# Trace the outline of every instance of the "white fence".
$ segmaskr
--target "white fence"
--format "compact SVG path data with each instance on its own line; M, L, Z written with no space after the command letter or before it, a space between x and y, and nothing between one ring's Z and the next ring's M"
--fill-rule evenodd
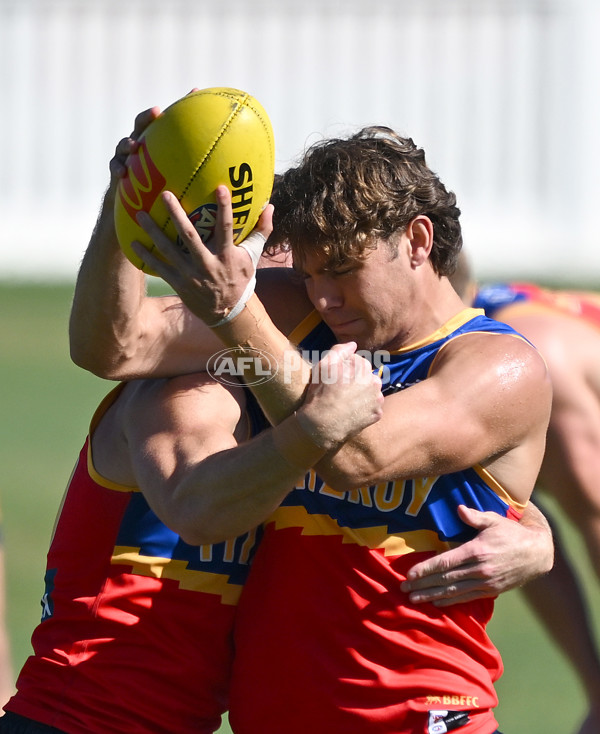
M457 194L462 211L466 245L479 274L576 280L600 285L600 250L595 216L600 202L600 46L596 40L600 26L600 5L594 0L145 0L0 0L0 277L30 278L73 277L85 248L108 177L108 162L117 141L130 131L136 113L154 104L165 106L194 87L235 86L255 94L270 113L277 137L277 166L281 171L317 136L341 133L365 124L389 124L426 148L430 164Z

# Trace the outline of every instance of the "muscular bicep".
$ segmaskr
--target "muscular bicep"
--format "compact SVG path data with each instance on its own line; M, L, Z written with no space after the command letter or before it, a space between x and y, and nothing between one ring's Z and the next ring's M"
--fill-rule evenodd
M144 359L145 373L153 376L176 375L205 369L212 356L223 348L223 343L206 324L189 311L178 296L147 299L145 312L141 320L144 345L139 347L140 359ZM257 292L276 327L285 334L290 333L312 309L303 284L290 268L261 269L257 273Z
M213 354L223 349L223 343L208 326L186 307L178 296L154 296L140 295L135 301L135 306L121 303L103 308L101 303L87 308L87 313L93 312L95 322L88 328L87 339L80 336L87 332L83 316L71 320L78 325L78 330L72 329L73 334L78 333L77 343L85 346L74 350L76 363L106 379L118 380L169 377L205 370ZM257 273L257 291L277 328L286 334L290 333L311 310L304 286L288 267L262 270ZM84 313L86 309L78 308L73 313Z
M182 522L187 521L190 498L179 493L183 478L193 470L197 471L207 457L236 446L238 437L245 429L239 402L232 392L207 378L199 381L197 374L159 382L146 388L144 396L133 402L127 420L127 437L132 466L136 484L144 494L151 507L164 523L178 532ZM202 484L200 474L198 485Z
M368 428L342 448L328 463L322 462L317 469L329 481L340 487L340 482L360 485L416 476L433 476L469 466L470 447L478 443L483 449L482 440L486 437L482 415L472 413L463 402L448 397L443 389L443 381L433 378L399 393L385 397L383 418L378 423Z
M223 348L221 342L203 322L191 313L178 297L173 296L147 298L140 319L139 343L128 364L128 369L134 371L134 377L169 377L201 371L205 369L212 355Z
M459 470L477 464L495 467L509 484L522 484L515 477L517 468L529 471L526 483L530 491L541 460L550 403L550 388L544 363L536 352L524 342L508 336L483 334L457 339L441 352L427 379L385 399L383 419L367 429L317 468L328 482L338 487L416 476L432 476ZM503 458L510 452L516 452L516 461L506 462Z

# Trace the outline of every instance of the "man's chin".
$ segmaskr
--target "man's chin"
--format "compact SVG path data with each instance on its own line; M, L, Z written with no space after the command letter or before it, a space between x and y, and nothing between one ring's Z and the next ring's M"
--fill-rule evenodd
M361 333L361 323L357 320L334 326L329 325L336 338L339 343L343 343L351 341L358 342L363 340L364 334Z

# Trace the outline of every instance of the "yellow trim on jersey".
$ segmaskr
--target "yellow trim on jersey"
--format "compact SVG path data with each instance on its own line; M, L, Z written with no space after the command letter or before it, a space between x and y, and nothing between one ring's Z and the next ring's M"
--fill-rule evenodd
M400 348L396 350L392 350L390 354L402 354L435 342L446 337L476 316L485 314L483 309L465 308L458 313L446 322L438 329L423 339L419 341Z
M301 528L301 534L305 536L340 536L343 543L353 543L373 550L377 549L382 550L385 556L401 556L412 552L441 551L448 549L451 544L440 540L436 532L428 530L407 531L403 533L390 534L387 525L362 528L341 527L336 520L327 515L321 514L309 514L303 506L280 506L267 522L273 522L277 530L288 528Z
M122 485L107 479L98 473L93 464L93 460L91 442L91 435L90 438L87 450L87 468L89 475L96 484L110 490L127 493L136 492L140 491L138 487Z
M123 546L116 546L110 562L115 565L124 565L132 567L132 573L146 577L178 581L181 589L209 593L219 596L224 604L236 606L243 586L230 583L228 575L189 569L187 561L158 557L144 556L139 553L139 548Z
M422 340L390 352L393 354L399 354L416 349L445 337L473 318L478 315L484 315L484 309L465 308L440 327L440 328ZM292 342L297 344L301 341L323 320L316 310L313 310L293 329L288 338Z
M502 485L483 467L479 465L474 465L473 469L494 493L498 495L503 501L514 509L519 512L523 512L527 503L521 503L514 499Z
M134 486L128 486L119 484L108 479L99 474L95 468L93 461L92 448L92 436L102 418L124 389L126 383L120 383L107 394L102 400L94 413L90 422L88 437L87 462L87 469L90 476L94 481L98 485L111 490L121 492L139 492L140 490Z
M98 406L91 419L88 433L91 436L97 427L100 420L109 408L115 401L124 388L126 383L119 383L116 387L111 390L102 400Z
M287 338L294 344L298 344L323 320L316 310L312 310L292 331Z

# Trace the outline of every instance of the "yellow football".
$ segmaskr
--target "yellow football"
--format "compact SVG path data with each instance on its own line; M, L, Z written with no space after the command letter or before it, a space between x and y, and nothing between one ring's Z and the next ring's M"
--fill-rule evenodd
M137 223L136 216L140 211L148 212L171 240L177 240L177 232L159 196L164 190L174 193L204 241L210 238L215 224L217 210L215 192L218 185L225 184L231 191L234 222L234 243L239 244L253 229L271 194L274 175L274 137L269 118L261 104L250 94L232 88L210 88L190 93L166 108L146 129L140 137L138 150L126 159L127 174L119 181L115 203L115 227L120 246L130 261L145 272L156 275L131 249L131 241L138 240L150 251L154 246L150 238Z

